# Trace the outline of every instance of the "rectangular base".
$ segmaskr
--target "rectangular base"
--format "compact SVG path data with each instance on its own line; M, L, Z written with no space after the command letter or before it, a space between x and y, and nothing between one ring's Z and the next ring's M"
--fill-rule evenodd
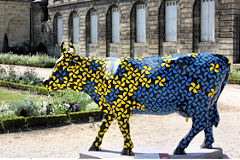
M190 147L185 150L187 154L181 155L176 155L172 154L175 148L161 148L145 146L146 147L137 147L132 150L136 154L133 156L125 156L121 155L121 150L123 149L102 149L102 151L94 151L82 150L80 153L80 159L93 159L112 158L116 158L145 159L221 159L223 156L223 152L221 148L206 149L202 149L199 147Z

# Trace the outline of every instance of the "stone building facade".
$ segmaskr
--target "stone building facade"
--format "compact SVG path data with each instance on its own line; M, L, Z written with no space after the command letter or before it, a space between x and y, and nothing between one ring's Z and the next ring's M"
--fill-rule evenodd
M240 62L239 51L239 37L240 33L239 28L240 20L239 18L240 0L175 0L177 7L177 36L176 41L166 41L165 38L165 23L166 3L174 0L70 0L49 0L48 10L50 19L49 20L50 31L52 37L49 43L49 54L55 55L59 55L59 44L56 39L57 34L56 20L58 16L62 18L62 41L71 41L69 22L70 20L70 16L73 12L79 16L79 38L78 42L74 44L77 51L80 55L85 56L105 57L108 56L153 56L166 54L200 52L213 52L225 55L232 61L236 63ZM213 41L201 41L201 10L201 1L214 1L215 10L212 12L215 14L214 23L214 37ZM143 42L136 42L136 6L140 4L146 5L146 40ZM120 39L119 43L112 43L109 39L109 26L111 26L111 18L108 16L113 6L118 8L120 12ZM97 43L91 43L89 40L89 13L94 10L98 16L98 39Z
M29 42L32 44L38 44L41 42L46 44L48 43L49 35L47 23L48 17L47 1L41 0L37 1L27 0L1 0L0 3L0 50L2 46L4 39L4 34L6 33L8 37L9 46L21 45L25 42Z

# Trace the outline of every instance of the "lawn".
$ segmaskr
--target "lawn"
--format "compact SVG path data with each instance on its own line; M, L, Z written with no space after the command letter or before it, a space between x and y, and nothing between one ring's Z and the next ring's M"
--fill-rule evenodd
M20 100L25 99L23 98L27 96L25 95L30 95L27 92L20 91L16 90L9 90L5 88L1 87L0 88L0 104L3 102L1 101L8 102L15 100ZM39 101L40 101L40 97L37 95L31 95L32 96L34 100Z

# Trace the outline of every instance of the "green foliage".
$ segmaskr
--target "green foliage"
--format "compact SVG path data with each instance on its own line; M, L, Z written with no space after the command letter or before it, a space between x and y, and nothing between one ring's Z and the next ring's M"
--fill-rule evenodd
M0 121L0 130L11 131L21 128L43 126L50 125L54 125L65 124L71 122L93 122L96 120L101 120L103 115L104 114L100 111L84 111L80 112L71 113L68 115L64 114L56 115L46 115L40 116L26 117L28 118L22 117L17 117L2 119L4 120Z
M11 53L6 53L8 54L0 54L0 64L5 64L18 65L22 65L35 67L52 68L53 68L57 60L56 58L50 57L46 55L19 55Z
M26 41L20 45L16 45L11 47L8 47L8 50L16 54L21 55L26 55L30 53L33 54L42 53L46 53L47 51L47 49L45 45L41 42L40 43L36 45L32 45L29 41Z
M232 68L231 73L229 77L229 79L240 79L240 71L235 68Z
M18 100L12 101L9 103L9 109L13 111L15 115L20 116L26 117L35 116L40 114L39 112L39 108L38 104L31 99L31 97L27 97L22 100Z
M48 102L49 103L45 106L47 109L47 114L67 114L71 112L85 111L88 104L92 103L93 101L90 96L83 92L67 91L63 92L59 92L59 93L49 97Z
M17 73L12 69L14 68L10 68L10 69L7 73L5 69L0 66L0 71L1 75L0 76L0 80L4 80L5 81L17 83L24 84L32 85L37 86L43 86L41 82L41 79L37 77L37 73L36 72L35 73L33 69L25 71L22 75L15 74Z
M70 121L73 122L94 122L94 120L98 120L102 119L103 113L100 111L94 110L96 111L88 111L78 112L70 113L68 116L70 117Z
M29 127L44 126L46 126L48 124L48 120L46 116L35 116L33 117L27 117L26 119L28 128Z
M29 85L28 85L17 83L9 82L0 80L0 86L11 88L16 89L25 90L38 94L46 95L51 94L53 94L53 92L50 93L47 89L48 88L35 86ZM57 93L56 91L55 93Z
M2 129L8 131L14 130L22 128L25 128L26 126L26 121L24 117L15 117L13 118L8 118L4 119L1 121L2 125Z
M24 75L19 76L19 83L23 84L27 84L37 86L35 85L42 86L43 86L41 82L41 80L42 79L38 78L36 71L35 73L33 69L26 71L22 74Z
M13 111L12 112L9 108L9 104L8 104L3 101L0 107L0 121L3 119L7 118L14 117L16 116Z
M48 125L54 125L63 124L67 123L68 119L67 115L65 114L61 114L59 115L48 115L46 116L48 120Z
M86 109L86 111L99 110L99 109L98 105L94 102L90 102L92 103L87 104L85 111Z

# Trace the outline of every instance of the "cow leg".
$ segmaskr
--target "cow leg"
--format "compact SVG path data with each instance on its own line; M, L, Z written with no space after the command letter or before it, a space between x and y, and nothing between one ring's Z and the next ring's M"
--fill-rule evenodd
M95 140L89 150L90 151L100 151L100 146L102 142L102 139L105 133L108 129L114 119L114 116L112 115L104 115L104 118L101 125L99 129L99 131Z
M134 153L132 151L133 145L130 135L130 131L129 118L122 118L122 117L120 118L119 116L118 121L119 129L121 130L124 140L124 147L121 153L123 155L134 155Z
M204 129L205 135L205 139L202 145L201 146L202 148L206 148L211 149L212 147L212 143L214 143L213 132L212 133L213 127L213 125L209 126L208 127Z
M185 154L185 153L184 149L187 148L192 139L201 131L206 128L204 123L206 123L206 118L204 114L202 114L203 116L196 115L194 116L192 122L193 120L193 124L192 127L190 131L180 142L177 148L175 149L174 154Z
M213 132L213 125L217 126L217 125L219 121L219 115L217 109L217 100L213 106L212 106L208 112L209 114L208 127L204 129L205 135L205 139L202 145L201 146L202 148L206 148L211 149L212 147L212 143L214 143Z

